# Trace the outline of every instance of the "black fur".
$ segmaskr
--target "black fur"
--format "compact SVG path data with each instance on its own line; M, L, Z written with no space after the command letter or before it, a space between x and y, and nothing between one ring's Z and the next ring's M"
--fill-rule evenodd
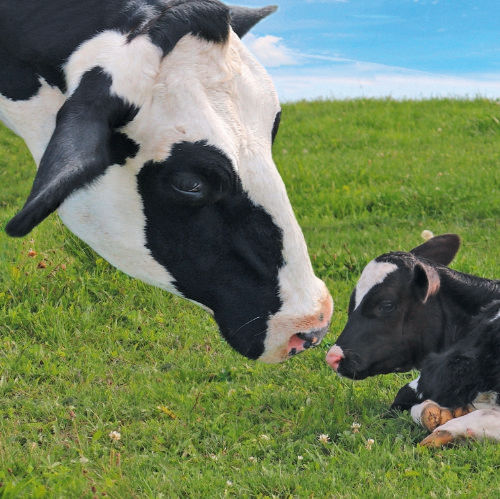
M408 410L412 407L422 401L418 397L416 390L407 384L400 389L397 394L390 408L391 410L396 411L403 411Z
M471 321L469 334L444 352L431 354L424 361L418 386L418 392L421 399L431 399L443 406L452 408L463 407L471 403L479 393L490 391L500 393L500 318L495 318L500 311L500 301L495 301L483 310Z
M31 192L22 210L7 224L6 231L10 236L23 236L50 214L75 190L93 181L105 172L106 168L112 164L124 164L127 157L132 157L138 152L138 146L129 138L115 130L123 126L135 116L137 110L118 97L110 95L111 78L99 68L95 68L83 75L80 85L59 111L55 130L40 163Z
M281 111L279 111L276 115L275 120L273 125L272 134L272 142L274 143L275 140L278 133L279 127L281 120Z
M203 142L191 143L184 142L174 145L167 160L161 163L149 162L138 175L138 185L147 221L146 230L147 245L155 259L167 268L174 278L177 289L186 297L204 304L214 310L216 320L224 337L237 351L250 358L257 358L263 353L267 319L280 309L278 273L284 262L282 256L283 243L281 231L263 209L253 203L242 188L230 161L223 152ZM183 193L178 188L192 184L198 186L196 191ZM177 182L178 171L189 174L188 181Z
M170 1L157 17L150 20L145 26L129 35L129 40L140 34L147 33L153 43L159 46L165 55L171 51L182 37L189 33L209 41L219 43L226 41L229 33L230 18L228 8L219 2L211 0L200 0L193 2L188 2L184 0Z

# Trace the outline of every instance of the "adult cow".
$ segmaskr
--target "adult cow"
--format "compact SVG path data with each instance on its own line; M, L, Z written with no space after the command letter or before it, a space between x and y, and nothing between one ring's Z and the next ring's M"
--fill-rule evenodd
M225 338L241 355L274 363L318 343L327 331L333 304L324 283L314 276L305 243L270 152L279 125L280 109L277 96L269 77L239 40L259 20L275 10L228 7L215 0L26 0L19 2L0 0L0 118L25 140L38 166L32 190L22 210L7 224L7 234L22 237L56 209L67 227L116 267L130 275L196 302L211 310Z

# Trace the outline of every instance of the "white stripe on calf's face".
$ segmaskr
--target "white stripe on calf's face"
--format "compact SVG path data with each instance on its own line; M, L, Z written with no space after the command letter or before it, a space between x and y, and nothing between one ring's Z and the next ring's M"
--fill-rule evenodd
M393 272L398 268L396 264L387 262L378 262L374 260L367 264L362 273L355 290L355 309L359 306L363 299L375 285L382 283L389 274Z

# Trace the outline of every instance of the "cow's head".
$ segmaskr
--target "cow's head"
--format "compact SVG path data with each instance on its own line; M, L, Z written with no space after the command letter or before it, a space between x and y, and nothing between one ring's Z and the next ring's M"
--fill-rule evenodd
M350 300L347 323L336 343L327 354L327 363L341 375L355 379L362 379L372 375L406 371L416 367L426 353L436 349L440 340L436 332L439 318L433 305L432 297L439 291L440 281L437 265L448 265L453 259L460 245L459 237L451 233L433 238L410 252L394 252L382 255L369 263L364 269Z
M65 66L69 97L58 113L56 127L43 156L32 190L23 210L8 223L7 232L17 237L25 234L57 208L64 224L115 266L132 276L190 299L212 311L224 337L240 354L267 362L278 362L319 342L328 329L333 303L324 283L315 277L303 238L270 151L279 124L280 106L270 77L239 40L242 35L261 18L275 9L228 8L215 0L169 2L160 14L141 24L133 34L105 31L78 47Z

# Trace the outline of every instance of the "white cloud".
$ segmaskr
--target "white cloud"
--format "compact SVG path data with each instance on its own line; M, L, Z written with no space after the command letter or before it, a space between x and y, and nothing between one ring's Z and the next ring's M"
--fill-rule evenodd
M281 38L271 35L267 35L260 37L258 37L250 33L245 36L244 42L250 50L264 66L271 68L274 67L295 65L299 63L295 54L283 44Z
M270 71L281 101L326 98L334 99L367 98L421 99L430 98L466 98L484 97L494 99L500 98L500 75L470 75L464 76L444 75L420 72L407 69L360 62L341 60L328 66L321 66L275 69Z

